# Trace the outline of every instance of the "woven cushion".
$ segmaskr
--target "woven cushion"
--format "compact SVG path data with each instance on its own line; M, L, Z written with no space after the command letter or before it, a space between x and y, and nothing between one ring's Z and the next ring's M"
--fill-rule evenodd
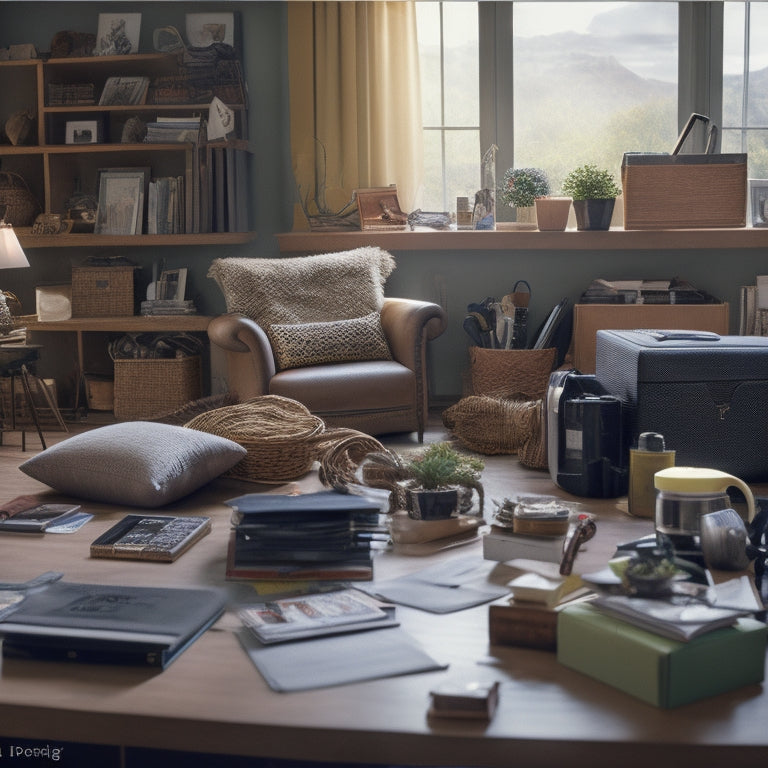
M216 281L224 295L228 312L243 314L265 328L272 324L320 322L361 317L382 308L384 283L395 267L394 256L378 247L365 247L348 251L301 257L266 259L233 257L213 260L208 275Z
M246 450L236 442L221 437L174 425L145 422L125 422L106 426L75 435L45 450L23 463L20 468L23 472L63 493L102 502L149 508L165 505L192 492L231 468L245 456Z
M278 370L330 363L371 360L391 360L392 356L381 324L380 313L374 312L363 317L340 321L296 324L278 324L269 326L268 333Z

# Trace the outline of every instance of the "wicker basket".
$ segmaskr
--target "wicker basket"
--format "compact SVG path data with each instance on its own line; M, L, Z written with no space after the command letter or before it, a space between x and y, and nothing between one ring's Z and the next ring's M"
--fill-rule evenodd
M490 349L479 347L470 347L470 378L468 395L499 397L520 400L537 400L544 397L549 381L549 377L555 363L556 349L552 348L538 350L516 349Z
M106 267L72 267L72 317L129 316L134 315L134 266L110 266Z
M175 358L139 359L114 359L114 414L116 418L125 420L136 419L146 419L172 411L201 396L201 364L199 355Z
M305 406L293 400L274 395L264 395L238 404L215 409L199 415L188 422L185 426L227 438L237 442L247 449L247 454L226 476L260 483L280 483L301 477L311 469L316 458L318 441L325 428L323 420L311 414Z
M10 172L0 172L0 206L6 206L5 215L6 222L16 227L22 227L31 226L41 209L40 204L30 190L25 180L20 175Z

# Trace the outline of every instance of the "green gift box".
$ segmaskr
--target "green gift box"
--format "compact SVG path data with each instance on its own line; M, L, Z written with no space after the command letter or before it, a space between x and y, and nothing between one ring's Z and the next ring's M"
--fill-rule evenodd
M740 618L734 626L713 630L687 642L672 640L606 615L587 603L579 603L565 608L559 613L557 631L557 658L560 663L619 689L655 706L671 708L751 684L763 681L768 629L765 624L750 618Z

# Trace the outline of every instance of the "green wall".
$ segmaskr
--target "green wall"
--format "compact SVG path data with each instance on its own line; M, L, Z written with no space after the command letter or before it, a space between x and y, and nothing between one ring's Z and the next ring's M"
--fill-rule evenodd
M291 229L294 195L290 160L285 3L275 2L210 3L154 2L136 3L56 2L16 2L0 1L0 46L31 42L45 52L54 34L60 30L96 31L99 11L142 12L142 50L151 51L152 30L170 24L183 31L185 12L234 10L239 16L242 59L250 97L249 124L250 138L257 150L252 164L253 216L259 237L246 246L118 249L144 267L141 280L148 282L151 262L163 259L167 268L189 267L189 293L202 313L215 314L224 310L223 297L206 273L212 258L228 256L278 256L275 234ZM405 251L397 253L398 265L387 286L387 294L440 301L449 313L449 330L431 346L432 395L447 399L461 393L467 343L461 325L468 302L508 292L517 279L527 279L532 286L531 333L563 295L574 301L593 278L617 279L682 277L731 303L732 331L738 316L738 285L753 283L756 274L768 273L768 260L763 250L580 251L439 252ZM34 287L37 283L68 279L71 266L91 254L86 251L56 248L28 251L32 269L2 274L3 287L19 293L26 311L34 311Z

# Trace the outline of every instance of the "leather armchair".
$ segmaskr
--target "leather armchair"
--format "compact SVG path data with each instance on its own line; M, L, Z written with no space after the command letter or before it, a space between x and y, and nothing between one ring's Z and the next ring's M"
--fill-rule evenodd
M255 321L238 314L224 314L214 319L207 329L211 341L226 351L229 389L240 401L266 394L280 395L300 402L331 426L345 426L373 435L395 432L417 431L419 442L423 439L428 403L426 360L427 342L443 333L447 325L447 315L439 305L430 302L397 298L385 298L381 311L381 323L394 359L323 364L277 371L274 356L267 333Z

